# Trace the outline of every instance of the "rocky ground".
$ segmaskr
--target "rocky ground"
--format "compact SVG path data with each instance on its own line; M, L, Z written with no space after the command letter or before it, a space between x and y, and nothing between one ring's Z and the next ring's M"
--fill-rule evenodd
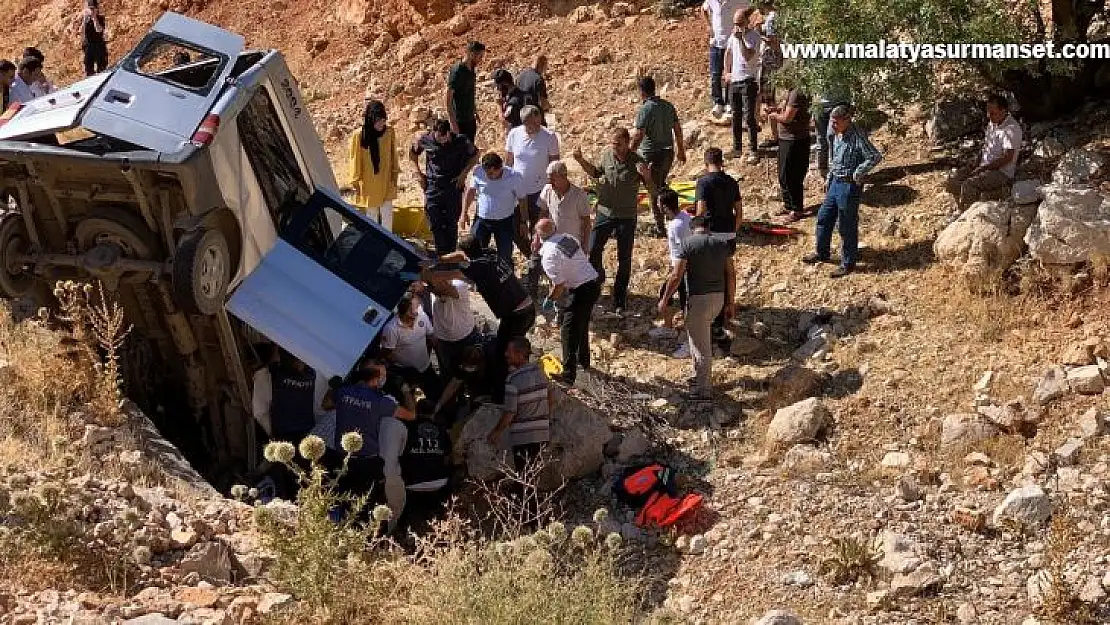
M732 357L717 361L712 378L722 399L710 408L687 406L674 394L690 365L670 356L680 339L655 328L654 297L666 271L665 242L644 237L637 242L629 317L595 317L593 351L598 370L575 393L613 418L625 441L614 445L600 475L571 485L570 513L585 514L612 501L606 479L643 452L676 466L707 499L706 514L679 540L643 534L623 516L613 520L638 551L636 562L656 578L651 601L694 623L743 623L780 609L807 623L963 623L1110 622L1106 594L1110 587L1110 443L1106 435L1110 315L1105 258L1095 255L1083 270L1038 271L1026 247L1043 263L1074 262L1060 251L1078 246L1038 216L1055 206L1106 205L1110 137L1104 108L1088 107L1074 118L1032 128L1021 177L1059 186L1031 191L1033 204L980 205L954 228L944 229L951 202L941 191L950 157L973 150L947 112L928 126L914 119L906 138L879 130L873 138L887 156L863 197L861 272L839 282L797 260L812 247L812 219L799 224L808 233L791 239L745 235L737 257L742 307L733 326ZM287 54L342 177L344 138L357 124L365 95L384 98L398 128L409 133L439 109L442 76L468 38L480 38L491 48L485 69L521 67L540 49L552 58L553 124L566 144L596 154L607 130L634 117L636 75L651 73L683 114L692 142L691 163L675 172L680 181L698 173L698 154L709 145L728 147L727 130L706 117L702 25L696 18L666 19L633 5L520 7L483 0L457 9L439 4L271 2L263 7L177 1L120 6L105 1L117 52L135 40L167 6L244 33L252 46L277 46ZM113 599L35 586L17 569L0 604L10 622L60 622L72 615L123 620L155 612L190 622L245 622L287 600L250 572L263 556L240 525L244 507L221 499L190 501L84 475L25 473L7 478L9 493L54 485L66 492L88 532L132 557L145 590ZM32 42L44 48L57 83L74 74L75 44L58 36L68 4L18 0L2 27L5 56ZM775 211L773 159L737 168L750 218ZM1084 237L1074 210L1051 211L1072 235ZM493 88L481 88L481 116L494 118ZM501 131L486 122L479 143L499 147ZM540 327L535 338L548 351L558 344L553 330ZM404 200L415 200L409 172L402 178ZM1087 249L1109 249L1090 234ZM931 148L925 128L945 146ZM820 200L812 180L807 204ZM762 624L793 622L768 615Z

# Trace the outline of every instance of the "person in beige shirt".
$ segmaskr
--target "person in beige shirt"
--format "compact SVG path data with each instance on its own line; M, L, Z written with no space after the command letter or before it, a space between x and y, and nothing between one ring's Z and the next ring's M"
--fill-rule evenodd
M541 191L538 202L542 218L551 218L555 223L557 234L568 234L576 238L582 247L587 247L589 243L589 236L592 226L592 221L588 195L585 190L571 183L565 163L557 160L549 164L547 168L548 183Z

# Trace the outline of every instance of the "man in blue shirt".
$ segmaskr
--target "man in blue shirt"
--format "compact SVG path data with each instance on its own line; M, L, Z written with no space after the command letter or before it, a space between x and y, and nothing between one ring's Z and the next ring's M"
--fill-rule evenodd
M470 206L477 200L477 215L472 225L471 233L482 247L488 246L491 236L495 240L498 254L511 265L514 236L519 233L522 238L527 239L527 211L528 207L523 178L519 172L506 168L500 155L491 152L482 157L481 166L474 169L472 181L466 192L459 228L466 228L470 217Z
M835 108L831 113L831 127L835 133L832 148L831 168L825 182L827 196L818 211L816 230L816 252L803 258L803 262L810 264L831 262L830 251L833 226L839 225L842 247L840 265L830 276L834 278L846 276L854 270L858 252L858 212L864 176L882 160L882 155L869 140L852 122L852 111L844 105Z

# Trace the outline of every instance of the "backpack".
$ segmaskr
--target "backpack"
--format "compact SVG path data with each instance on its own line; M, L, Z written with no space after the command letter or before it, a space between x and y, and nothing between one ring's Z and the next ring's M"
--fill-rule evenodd
M699 509L703 501L703 496L696 494L679 495L677 491L676 474L673 469L657 463L627 468L616 480L613 489L619 500L639 510L634 520L639 527L670 527L691 516Z

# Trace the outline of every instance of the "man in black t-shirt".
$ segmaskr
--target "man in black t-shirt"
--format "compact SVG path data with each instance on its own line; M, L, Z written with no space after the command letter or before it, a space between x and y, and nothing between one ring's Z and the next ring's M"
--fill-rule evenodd
M10 101L10 87L15 78L17 69L13 62L6 60L0 60L0 104L2 104L2 108L0 108L0 114L8 108Z
M459 263L459 270L436 270L437 280L464 279L474 284L476 288L498 321L494 358L490 369L493 387L493 402L498 403L502 402L504 391L504 381L507 371L504 354L509 342L513 337L525 337L535 323L536 309L533 301L514 271L513 266L498 255L495 250L483 248L480 242L469 234L464 234L459 241L459 252L441 256L439 261L450 264Z
M550 106L546 81L544 77L547 67L547 57L542 54L537 57L533 68L527 68L518 73L516 84L517 88L524 93L526 103L541 108L541 125L547 126L543 114L550 110Z
M698 216L703 216L707 218L709 232L728 242L730 254L734 254L736 249L736 238L742 222L743 207L741 193L738 182L724 171L723 152L718 148L709 148L705 153L706 174L699 178L696 185L696 211ZM724 327L726 319L723 311L713 321L712 328L713 342L726 351L730 348L730 341Z
M91 76L105 70L108 64L108 55L105 36L105 17L100 13L99 0L86 0L86 7L82 13L79 24L79 32L83 54L83 63L86 76Z
M446 120L437 120L432 131L417 136L409 152L409 159L415 167L418 183L425 192L425 209L438 255L447 254L456 250L458 239L458 224L462 209L463 192L468 174L478 161L478 152L469 138L451 131L451 124ZM421 154L425 154L425 171L420 170L419 158Z

